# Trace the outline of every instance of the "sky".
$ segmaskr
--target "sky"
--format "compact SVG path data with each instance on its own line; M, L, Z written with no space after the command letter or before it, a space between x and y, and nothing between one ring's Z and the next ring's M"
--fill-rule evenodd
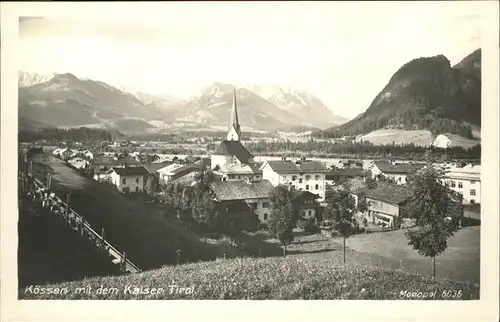
M113 7L113 10L95 10L89 13L78 10L57 11L43 16L21 18L19 24L19 68L24 71L45 74L70 72L78 77L98 80L133 91L141 91L153 94L167 94L185 98L198 94L204 86L217 82L242 84L277 85L304 90L318 97L337 115L352 118L366 110L373 99L402 65L415 58L444 54L453 65L480 46L481 16L475 5L467 1L420 2L306 2L228 3L218 2L134 4Z

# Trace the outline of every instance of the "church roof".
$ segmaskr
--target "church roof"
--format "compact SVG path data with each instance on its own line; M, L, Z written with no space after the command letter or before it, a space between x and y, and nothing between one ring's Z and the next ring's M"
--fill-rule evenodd
M214 152L213 155L227 155L234 156L243 163L249 159L253 158L253 155L244 147L240 141L231 141L223 140Z

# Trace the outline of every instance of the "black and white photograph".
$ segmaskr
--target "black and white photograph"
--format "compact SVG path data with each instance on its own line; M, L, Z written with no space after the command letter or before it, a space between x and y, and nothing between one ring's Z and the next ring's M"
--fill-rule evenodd
M16 16L15 70L17 85L11 79L13 101L5 105L2 88L2 205L8 198L14 213L1 213L14 221L16 242L2 244L2 250L12 247L16 300L25 303L40 300L158 300L176 304L180 300L334 300L371 300L357 303L354 311L373 301L458 301L464 305L492 299L482 288L494 281L498 298L498 121L487 116L498 116L498 82L484 83L486 69L498 75L498 62L488 66L487 57L498 59L498 27L496 45L485 48L485 12L496 9L494 1L396 2L221 2L153 3L124 5L124 13L96 9L84 12L66 3L66 10L27 12ZM477 321L499 316L494 304L485 311L475 311ZM2 23L2 61L9 46ZM494 229L494 240L484 241L487 228ZM486 260L495 279L485 280ZM495 100L484 101L486 87ZM6 108L15 117L6 121ZM7 137L6 122L14 129Z

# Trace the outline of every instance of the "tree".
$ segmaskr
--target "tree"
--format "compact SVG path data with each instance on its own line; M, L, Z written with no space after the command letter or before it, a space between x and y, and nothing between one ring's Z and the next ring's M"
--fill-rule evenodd
M287 249L286 248L293 240L293 230L297 221L297 217L292 207L292 192L285 187L281 186L276 186L269 197L271 210L268 226L270 233L276 237L280 241L283 246L283 255L285 258Z
M334 195L328 202L328 205L326 210L327 214L327 218L332 220L334 229L343 237L343 261L345 264L346 243L346 239L351 235L353 231L353 227L355 220L354 215L358 210L355 200L347 191L342 191Z
M406 209L408 217L416 219L416 228L405 232L409 244L421 255L432 258L432 264L433 278L435 278L435 257L445 251L447 247L447 239L452 236L459 227L459 220L462 210L459 196L442 184L445 174L445 169L432 163L428 160L426 166L420 171L415 174L410 182L410 188L412 192L412 196L408 202Z
M192 216L195 221L201 224L206 225L211 231L216 227L218 219L218 213L215 208L215 204L212 198L208 189L205 189L205 186L201 185L197 185L194 191L191 209L192 209ZM205 244L206 242L206 235L205 237Z

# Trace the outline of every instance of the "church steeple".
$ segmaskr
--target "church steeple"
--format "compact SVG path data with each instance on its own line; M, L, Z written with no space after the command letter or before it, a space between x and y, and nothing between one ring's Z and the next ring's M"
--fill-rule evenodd
M239 141L241 136L241 130L238 118L237 108L236 97L236 89L234 89L233 92L233 101L231 115L231 119L229 129L227 136L227 140L232 141Z

